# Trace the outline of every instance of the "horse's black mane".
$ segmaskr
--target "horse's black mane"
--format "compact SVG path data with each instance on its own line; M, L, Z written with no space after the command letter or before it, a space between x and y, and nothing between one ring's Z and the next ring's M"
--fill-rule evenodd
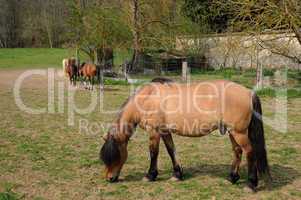
M118 146L114 138L115 137L110 136L109 137L104 144L100 151L100 158L105 164L109 166L116 162L120 160L120 152L118 148ZM136 91L133 95L129 96L125 102L121 105L120 111L118 114L117 119L117 123L119 123L125 106L127 105L130 100L136 93ZM158 83L162 84L169 83L173 82L173 80L167 78L161 77L157 77L159 78L155 78L150 82L154 83ZM137 124L133 125L136 126L136 125Z
M109 166L120 160L120 153L117 142L116 141L112 136L109 136L109 137L106 141L102 147L100 151L100 155L99 155L101 160L108 166Z
M86 63L84 61L80 66L81 69Z
M174 81L168 78L162 77L157 77L151 80L153 81L150 82L160 83L161 83L161 84L174 82Z
M158 83L162 84L175 82L173 80L163 77L157 77L153 79L152 78L151 83ZM122 115L124 107L126 106L133 96L135 96L135 94L139 91L135 91L137 92L134 92L134 94L130 95L122 105L121 104L120 111L117 116L117 122L119 122L120 118Z

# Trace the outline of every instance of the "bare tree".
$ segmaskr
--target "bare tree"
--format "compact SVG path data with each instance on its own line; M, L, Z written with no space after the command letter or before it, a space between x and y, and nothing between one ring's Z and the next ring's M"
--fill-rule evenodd
M1 47L45 46L52 47L59 47L66 39L65 31L66 25L66 8L65 1L55 0L0 0L0 12L1 16L0 21L0 43Z
M264 0L266 1L259 0L255 1L243 0L232 0L225 6L230 6L235 16L233 20L234 30L238 30L257 35L262 34L268 32L275 32L275 36L272 40L270 36L266 39L259 38L258 41L260 46L265 49L270 49L273 53L284 56L288 58L293 60L298 63L301 63L301 54L295 54L287 49L286 50L287 45L282 42L279 42L279 32L282 38L283 37L295 39L295 41L301 45L301 1L297 0ZM291 44L292 40L291 40L286 41ZM214 1L218 4L220 2Z
M1 7L0 8L1 19L0 17L0 47L16 47L21 44L20 43L19 36L19 31L18 27L19 27L18 8L18 4L17 0L1 0L0 3Z
M138 24L139 22L139 14L140 10L139 5L139 0L132 0L132 4L131 7L133 14L133 26L132 30L133 34L133 40L134 52L132 61L131 66L132 70L136 68L137 68L139 55L141 54L141 47L140 40L141 42L140 35L140 29Z
M177 7L178 5L175 0L155 0L151 1L143 0L125 0L122 4L125 21L132 33L133 39L132 47L134 51L133 56L131 63L131 67L130 71L140 71L143 64L143 59L145 52L151 49L169 49L175 46L175 30L178 30L176 26L176 16L179 15Z

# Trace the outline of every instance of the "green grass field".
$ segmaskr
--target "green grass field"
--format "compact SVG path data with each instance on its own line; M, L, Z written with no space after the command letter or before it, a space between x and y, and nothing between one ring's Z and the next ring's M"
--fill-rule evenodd
M26 48L22 49L18 48L16 49L0 49L0 69L17 69L40 68L57 68L62 66L62 60L65 58L71 57L75 55L75 50L71 49L54 49L32 48ZM125 51L120 50L115 52L114 63L119 66L124 60L129 57L129 53ZM80 54L81 61L87 60L89 58L84 54Z
M270 189L265 188L261 180L258 193L253 194L244 192L247 175L245 157L241 166L241 179L237 184L233 185L227 180L232 160L231 144L227 135L222 136L217 132L202 138L186 138L178 136L174 136L178 157L184 169L185 177L184 181L174 182L169 180L172 173L171 162L162 142L160 148L158 181L149 183L141 181L149 166L148 136L145 131L138 129L129 143L129 156L121 174L122 182L111 184L104 180L104 168L98 157L100 147L103 143L101 136L106 132L107 128L103 129L99 126L112 122L116 114L105 112L118 109L129 95L130 86L125 84L115 85L109 81L105 87L103 99L99 99L97 107L91 114L74 114L74 126L68 126L68 100L67 95L70 91L65 81L63 111L59 112L57 81L63 81L57 78L55 90L55 113L29 114L19 109L15 103L13 91L13 82L18 76L19 70L12 70L0 69L0 189L0 200L15 199L32 199L36 200L49 199L192 199L289 199L301 199L301 133L301 99L298 95L288 99L287 104L287 119L281 119L281 123L287 123L289 130L285 133L281 133L266 124L265 132L268 154L273 181ZM41 79L26 80L21 90L21 97L26 105L35 108L47 108L47 80L41 76ZM201 80L227 78L251 88L254 83L254 74L246 75L218 73L212 74L193 74L192 80ZM264 117L274 118L278 101L271 95L266 95L272 91L263 91L261 95L263 106ZM90 103L91 91L80 90L75 93L75 100L77 108L84 108ZM15 66L20 69L48 67L34 62L26 61L27 57L20 58L16 55ZM38 50L39 54L30 57L51 58L53 66L61 55L69 55L65 50L56 50L56 54L51 56L47 54L47 50ZM8 50L3 57L5 50L0 50L1 54L0 65L4 68L4 56L8 67L12 59L8 59L8 54L14 55L12 50ZM300 86L299 76L288 80L290 89ZM83 120L89 122L88 129L80 129L80 124ZM173 75L169 77L178 80L179 76ZM147 80L152 77L142 76Z
M27 49L28 48L23 49L17 48L19 49L0 49L0 68L10 69L23 68L21 69L30 68L41 68L56 67L60 67L63 59L67 57L69 57L73 55L71 51L64 49L38 49L40 48L33 49L35 48Z
M75 127L67 126L67 111L60 114L51 114L31 115L20 111L12 101L13 95L11 91L1 89L0 115L0 187L1 195L8 195L14 197L28 199L179 199L297 199L301 197L300 185L301 181L301 149L300 145L301 137L300 131L301 111L301 103L300 99L289 100L289 106L288 117L289 129L288 133L280 133L266 126L266 138L271 169L273 178L272 189L261 188L256 194L244 193L243 189L246 179L246 162L242 162L241 179L236 186L227 181L232 155L231 146L228 136L222 136L218 133L202 138L186 138L175 136L177 154L184 168L185 180L181 182L173 182L168 180L171 175L171 163L163 145L160 146L159 167L159 177L157 182L147 183L141 181L148 168L149 163L148 152L148 135L139 128L129 143L129 157L120 177L124 179L121 183L111 184L106 182L103 177L103 164L99 162L98 155L99 149L103 142L100 136L105 132L99 131L94 134L79 130L79 120L88 120L92 129L97 130L92 124L110 123L115 115L106 114L102 111L96 110L91 114L75 116ZM109 109L118 108L128 95L128 86L108 86L105 95L104 108ZM35 107L46 107L46 91L42 88L24 88L21 93L26 104ZM81 91L75 96L78 107L85 107L90 97L89 91ZM263 98L265 116L273 116L273 98ZM67 101L65 101L65 110L67 110Z

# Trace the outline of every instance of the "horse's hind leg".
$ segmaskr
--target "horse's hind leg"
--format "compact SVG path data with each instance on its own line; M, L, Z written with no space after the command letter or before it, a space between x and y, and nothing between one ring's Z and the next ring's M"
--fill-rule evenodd
M88 89L88 84L87 77L84 77L84 88L87 89Z
M234 158L232 163L230 175L230 180L234 185L240 178L239 173L239 169L242 157L242 150L240 146L237 143L231 134L229 134L230 139L232 144L232 149L234 154Z
M91 85L92 85L91 81L91 77L89 75L88 81L89 83L88 90L91 90Z
M76 85L76 78L73 74L72 80L74 88Z
M176 158L175 153L175 147L172 136L171 134L162 134L161 136L163 140L169 155L172 161L173 167L173 177L172 179L178 180L182 180L183 178L183 171L179 163Z
M256 157L248 136L247 132L241 133L234 132L232 135L237 144L241 147L244 153L246 154L248 166L248 180L247 185L248 183L248 188L252 190L252 191L256 191L256 188L258 184L257 168L256 163Z
M69 83L71 87L72 85L72 78L70 74L69 79Z
M150 141L149 145L150 155L151 160L150 167L147 174L146 173L145 179L149 181L155 181L156 178L158 174L157 163L159 151L160 136L158 133L154 132L150 134Z
M91 82L92 86L92 90L93 90L94 82L94 77L92 75Z

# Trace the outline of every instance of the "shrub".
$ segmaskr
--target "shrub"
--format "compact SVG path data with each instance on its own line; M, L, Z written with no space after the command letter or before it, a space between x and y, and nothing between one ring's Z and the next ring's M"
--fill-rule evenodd
M301 90L293 89L289 89L288 88L287 93L288 98L300 98L301 96Z
M264 89L257 90L256 93L257 95L265 97L275 97L276 95L276 91L272 88L262 88Z
M207 69L192 69L191 72L192 74L196 74L213 75L219 75L224 77L225 78L230 79L233 75L237 75L241 74L241 71L239 69L233 68L224 68L218 69L211 68Z
M256 69L252 68L248 68L250 69L246 69L243 73L243 76L248 77L256 77Z
M263 71L263 75L266 76L274 76L274 74L275 70L273 69L264 68Z
M288 69L288 78L294 79L299 81L300 83L301 81L301 71L294 70L290 69L289 71Z
M301 98L301 90L290 88L292 89L288 89L285 93L285 91L280 91L277 95L283 96L287 96L287 98ZM272 88L262 88L264 89L257 90L256 93L257 94L260 96L265 97L276 97L276 93L276 89Z
M104 79L104 85L129 85L127 81L123 80L109 79Z
M243 75L246 77L256 77L256 70L255 68L252 68L244 70ZM275 70L273 69L264 68L263 71L263 76L274 76L274 74Z

